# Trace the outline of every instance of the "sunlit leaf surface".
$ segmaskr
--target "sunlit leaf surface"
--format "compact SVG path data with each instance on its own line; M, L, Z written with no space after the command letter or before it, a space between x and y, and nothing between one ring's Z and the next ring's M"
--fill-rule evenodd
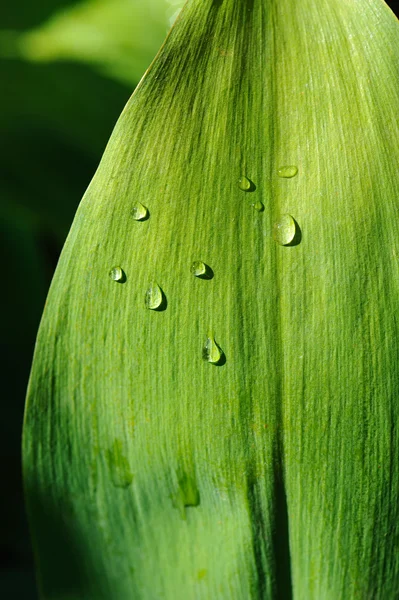
M399 24L381 0L191 0L182 13L151 69L122 113L97 172L78 210L52 285L39 334L28 395L24 439L26 492L43 598L104 599L320 599L395 598L399 592L398 446L399 388L399 242L398 238L399 158ZM136 220L139 202L149 213Z

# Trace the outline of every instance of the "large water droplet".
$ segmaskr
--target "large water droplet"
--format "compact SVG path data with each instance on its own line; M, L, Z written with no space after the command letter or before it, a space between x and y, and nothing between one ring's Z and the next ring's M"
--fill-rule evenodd
M154 310L162 310L165 306L166 299L161 289L158 284L152 284L146 292L145 297L145 305L147 309Z
M255 210L259 212L263 212L265 208L263 203L260 201L258 201L253 204L252 205Z
M273 235L275 241L281 245L287 245L291 244L294 240L295 236L297 232L296 223L292 216L287 214L281 216L274 226Z
M224 364L225 360L225 356L222 350L216 342L213 335L209 335L205 343L203 350L203 358L208 362L215 365L219 365Z
M200 277L206 274L206 264L201 261L196 261L192 263L191 268L191 273L197 277Z
M191 272L195 277L203 279L212 279L214 275L212 269L202 261L194 261L191 266Z
M138 202L138 203L133 206L132 210L132 214L133 218L137 221L142 221L147 219L149 215L149 212L147 208L142 204Z
M251 191L253 183L245 176L241 176L238 180L238 187L243 191L247 191L245 192Z
M125 273L124 272L120 266L115 266L117 267L113 267L109 273L110 278L114 281L116 282L123 283L126 279Z
M127 457L123 454L123 445L121 440L116 439L111 447L106 451L106 457L111 478L112 481L115 487L126 488L132 483L133 477Z
M297 175L298 171L298 167L294 165L290 165L286 166L283 166L278 169L278 176L284 178L291 178Z

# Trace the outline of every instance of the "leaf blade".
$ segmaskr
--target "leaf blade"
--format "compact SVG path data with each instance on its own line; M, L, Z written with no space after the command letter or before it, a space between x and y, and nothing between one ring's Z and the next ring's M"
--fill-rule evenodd
M398 84L393 75L399 50L399 28L384 4L377 2L261 3L224 1L189 3L153 65L122 114L97 173L82 202L57 271L41 330L29 395L25 439L28 488L44 488L57 471L54 499L73 505L68 527L74 526L85 566L86 594L152 597L278 597L291 569L293 598L332 598L371 594L382 598L396 593L398 576L395 548L396 437L389 435L397 412L397 328L394 311L397 299L395 213L399 179L392 157L399 157L397 129ZM272 234L274 221L286 213L294 215L303 233L299 244L276 247ZM127 490L111 489L112 474L103 456L119 446L134 480ZM226 364L218 368L201 361L202 346L212 331L226 356ZM158 282L169 302L164 312L145 311L144 296L150 282ZM190 264L197 259L209 264L216 276L210 282L191 277ZM129 209L138 200L150 209L149 221L133 224ZM110 281L107 271L119 264L128 278L122 286ZM279 167L296 164L299 174L291 180L277 177ZM238 188L238 179L245 174L257 188L247 193ZM249 203L261 196L266 211L257 214ZM41 454L42 446L56 449L51 461ZM36 416L42 402L48 406L46 420ZM283 530L286 494L289 531ZM61 423L65 429L62 439L52 439ZM351 176L355 165L365 166L360 176ZM386 53L382 33L389 40L392 54ZM43 381L43 374L52 372L51 386ZM82 443L88 448L87 457L79 457ZM84 548L94 538L95 552ZM199 507L189 504L199 496Z

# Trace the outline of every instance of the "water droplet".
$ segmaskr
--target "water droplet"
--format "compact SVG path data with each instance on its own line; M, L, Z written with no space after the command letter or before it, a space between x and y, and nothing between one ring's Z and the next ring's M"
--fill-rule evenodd
M187 475L183 475L179 480L179 491L182 502L185 507L197 507L200 503L200 496L199 491L197 487L196 481L191 477Z
M147 208L142 204L140 203L136 203L132 209L132 215L134 220L138 221L142 221L148 218L149 214L149 212Z
M246 191L247 192L251 190L252 184L250 180L245 176L241 176L238 180L238 186L242 191Z
M295 237L297 231L295 221L291 215L286 214L281 216L274 226L273 236L276 242L282 245L288 245L292 243Z
M165 301L165 297L161 289L158 284L152 284L146 292L145 297L145 305L147 309L154 310L160 310L164 307Z
M212 269L207 265L201 261L194 261L191 266L191 272L195 277L203 279L212 279L214 275Z
M209 335L206 341L205 345L203 349L203 358L208 362L215 365L219 365L224 364L225 356L222 350L216 342L213 335Z
M120 488L127 488L132 483L133 477L127 457L123 454L123 445L121 440L116 439L111 447L107 450L106 455L107 462L111 478L114 486Z
M117 267L113 267L109 273L110 278L114 281L117 282L122 283L125 281L126 277L124 273L124 272L120 266L115 266Z
M192 263L191 268L191 273L197 277L200 277L206 274L206 264L201 261L196 261Z
M265 208L263 203L260 201L258 201L253 204L252 205L255 210L259 212L263 212Z
M291 178L297 175L298 171L298 167L294 165L291 165L287 166L283 166L278 169L278 176L284 178Z
M200 502L200 495L197 484L195 479L187 474L183 474L178 481L178 490L171 496L174 507L178 509L183 520L186 520L186 509L199 506Z

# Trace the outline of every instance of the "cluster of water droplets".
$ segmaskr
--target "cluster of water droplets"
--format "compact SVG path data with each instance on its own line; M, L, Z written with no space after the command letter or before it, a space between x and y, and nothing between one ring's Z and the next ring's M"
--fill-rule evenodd
M299 238L299 228L294 218L288 214L282 214L273 226L273 239L279 244L285 246L294 245L297 238ZM246 193L252 192L256 191L256 187L253 181L243 174L237 181L239 189ZM287 165L279 168L277 172L278 176L282 178L290 179L294 177L298 174L298 167L294 165ZM251 203L251 205L257 212L262 212L265 210L265 206L261 200L258 199Z
M273 236L276 242L284 246L294 245L295 243L299 243L300 233L298 225L293 217L289 214L283 214L274 225L273 232ZM282 178L290 179L294 177L298 174L298 167L295 165L287 165L279 168L278 171L278 176Z
M131 484L133 477L127 458L123 455L120 441L116 441L108 451L107 458L115 487L126 488ZM173 504L179 511L182 519L186 519L186 511L191 507L197 507L200 503L200 497L197 485L194 479L184 474L178 481L177 491L171 497ZM280 246L290 246L299 243L298 238L299 227L294 218L289 214L282 214L273 225L273 238ZM207 363L217 366L225 365L226 359L224 352L217 342L213 332L209 332L202 349L202 357ZM157 282L153 282L145 292L144 301L145 308L151 311L164 311L167 306L167 299L161 287ZM197 279L210 280L215 276L211 267L201 260L196 260L191 263L189 271ZM139 223L150 219L150 213L147 207L138 201L132 208L131 217ZM253 181L243 174L237 181L240 190L246 193L255 192L257 188ZM110 279L117 283L125 283L127 279L122 266L113 266L109 273ZM298 175L298 169L295 165L281 166L277 171L278 177L290 179ZM254 210L261 214L266 208L260 199L255 199L251 204Z
M298 236L299 228L294 218L289 214L282 214L275 223L273 229L273 239L282 246L294 245L295 240ZM145 294L144 305L148 310L157 311L165 310L167 306L167 298L158 283L153 282L148 288ZM209 333L203 348L203 359L214 365L221 365L225 363L225 356L223 351L217 343L213 333ZM202 261L198 260L192 263L190 269L191 274L197 278L207 280L213 279L214 275L212 268ZM150 216L149 209L138 201L132 208L131 215L135 221L146 221ZM256 186L253 181L243 174L237 181L239 189L246 193L256 191ZM298 169L296 165L281 166L277 172L279 177L290 179L297 175ZM110 278L117 283L124 283L127 278L121 266L114 266L109 273ZM263 212L265 207L261 199L257 199L250 205L259 213Z

